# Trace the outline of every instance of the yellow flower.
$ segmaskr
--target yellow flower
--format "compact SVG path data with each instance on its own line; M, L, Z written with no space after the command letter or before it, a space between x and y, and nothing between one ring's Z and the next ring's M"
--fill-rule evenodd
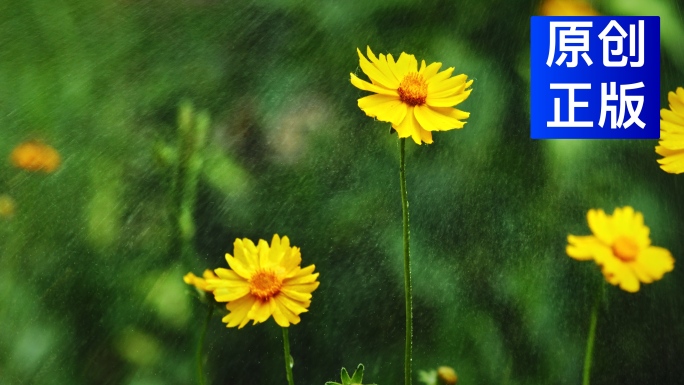
M10 156L12 163L16 167L35 172L39 171L47 173L51 173L57 170L61 162L61 158L59 154L53 147L37 141L27 141L14 148Z
M602 273L608 282L628 292L638 292L641 283L650 283L661 278L665 273L673 270L674 260L670 252L664 248L652 246L649 236L649 228L644 225L643 216L640 212L635 212L632 207L627 206L623 208L616 208L612 216L608 215L602 210L589 210L587 217L589 226L592 231L593 235L589 236L579 236L569 235L566 251L569 256L578 260L594 260L602 269Z
M291 246L287 237L280 238L276 233L273 237L270 247L263 239L256 245L249 239L237 239L234 243L234 257L226 253L226 259L231 269L220 268L215 270L219 279L207 281L214 287L215 300L219 302L228 302L226 307L231 312L222 319L230 327L244 327L251 319L255 324L264 322L272 316L278 325L284 327L301 322L299 314L306 312L310 304L311 294L320 284L316 281L318 273L312 274L316 266L312 265L301 269L301 254L299 248Z
M196 276L191 272L185 275L183 279L186 284L195 286L197 289L208 292L213 292L213 287L207 283L207 280L214 279L219 279L212 271L207 269L203 274L203 279Z
M423 59L419 70L417 61L414 56L402 52L396 62L391 54L375 56L369 47L367 47L367 60L357 48L360 61L360 67L369 78L372 84L360 79L351 73L351 83L359 89L376 93L358 100L358 105L367 115L392 124L400 138L411 137L417 144L432 143L432 131L443 131L462 128L466 123L460 120L468 118L470 114L452 107L466 100L471 92L472 80L466 82L467 76L463 74L451 77L454 67L438 72L443 63L432 63L428 66Z
M595 10L587 2L580 0L546 0L542 2L539 13L543 16L599 16L599 13Z
M684 89L679 86L675 92L669 92L668 98L670 109L661 109L660 134L660 138L659 145L655 149L658 154L664 157L657 160L663 170L669 173L679 174L684 172Z
M2 194L0 197L0 217L9 218L13 217L15 212L15 202L12 197L8 195Z

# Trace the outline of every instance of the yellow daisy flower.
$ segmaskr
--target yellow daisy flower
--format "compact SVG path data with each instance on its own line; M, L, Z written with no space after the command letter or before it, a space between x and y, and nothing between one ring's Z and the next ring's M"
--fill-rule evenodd
M599 16L600 14L595 10L587 2L580 0L546 0L541 3L539 13L543 16Z
M454 67L438 72L443 63L432 63L428 66L423 59L419 70L417 61L414 56L402 52L396 62L391 54L375 56L369 47L367 47L368 60L357 48L362 71L368 76L372 83L367 82L350 73L351 83L359 89L376 93L358 100L358 105L367 115L392 124L400 138L411 137L417 144L432 143L432 132L462 128L470 114L452 107L457 105L467 99L471 92L472 80L466 82L467 76L463 74L451 77Z
M264 322L272 316L278 325L284 327L301 322L299 314L306 312L310 304L311 294L320 284L316 280L320 273L313 273L316 266L312 265L301 269L301 254L299 248L291 246L288 237L281 238L275 234L270 245L261 239L256 246L250 239L237 239L234 243L234 257L226 253L226 259L231 269L221 268L214 270L219 279L207 281L214 287L215 300L219 302L227 302L227 309L231 312L222 319L230 327L243 328L251 319L255 324Z
M185 275L183 279L186 284L195 286L198 289L204 291L209 292L213 291L213 287L207 283L207 280L214 279L219 279L212 271L207 269L203 274L203 279L196 276L191 272Z
M38 141L27 141L14 148L10 156L11 161L14 166L28 171L37 172L51 173L55 171L59 168L61 161L60 154L53 147Z
M679 174L684 172L684 89L679 86L675 92L668 92L669 109L661 109L660 134L660 138L659 145L655 149L658 154L664 157L657 160L663 170L669 173Z
M643 216L640 212L635 212L632 207L627 206L623 208L616 208L612 216L607 214L602 210L589 210L587 217L589 226L593 234L589 236L579 236L569 235L566 251L569 256L577 260L594 260L602 269L602 273L608 282L628 292L638 292L641 283L649 283L661 279L664 274L673 270L674 260L670 252L666 249L660 247L652 246L649 236L649 228L644 225Z

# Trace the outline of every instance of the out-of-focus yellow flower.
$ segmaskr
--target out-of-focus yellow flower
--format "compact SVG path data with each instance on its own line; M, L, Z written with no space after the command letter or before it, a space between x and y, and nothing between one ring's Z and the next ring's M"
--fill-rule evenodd
M183 279L186 284L195 286L198 289L204 291L209 292L213 291L213 287L207 283L207 280L212 279L219 279L212 271L207 269L203 274L203 278L197 277L191 272L185 275Z
M616 208L612 216L599 209L590 209L587 216L588 223L593 235L589 236L579 236L569 235L566 251L569 256L578 260L594 260L602 269L602 273L608 282L628 292L638 292L641 283L649 283L662 278L665 273L674 270L674 259L669 251L661 247L652 246L649 236L650 229L644 225L643 215L639 212L635 212L632 207L627 206L623 208Z
M27 141L14 148L10 156L11 161L14 166L29 171L51 173L57 170L61 162L61 158L59 154L53 147L38 141Z
M449 385L454 385L457 383L458 377L454 369L448 366L440 366L437 370L438 380L440 384Z
M581 0L544 0L541 5L539 11L540 15L545 16L599 16L600 14L587 3Z
M256 246L250 239L237 239L234 243L234 257L226 253L226 259L231 269L218 268L214 271L220 279L207 281L214 287L215 300L219 302L227 302L226 308L231 312L222 319L230 327L244 327L251 319L255 324L264 322L272 316L278 325L284 327L301 322L299 314L306 312L310 305L311 293L319 286L318 273L313 273L316 266L312 265L301 269L301 254L299 248L291 246L287 237L280 238L276 233L270 244L261 239Z
M8 195L2 194L0 197L0 217L5 218L10 218L14 216L15 210L15 201Z
M416 57L402 52L396 62L391 54L375 56L369 47L367 47L367 58L357 49L362 70L372 82L372 85L351 73L351 83L359 89L376 93L358 100L358 105L367 115L392 124L400 138L411 137L417 144L433 142L432 131L443 131L462 128L466 122L461 121L469 117L469 113L453 108L468 98L472 90L468 89L473 81L467 81L467 75L462 74L452 77L454 67L438 72L443 64L438 62L427 65L423 59L419 69Z
M668 93L669 109L661 109L660 134L659 146L655 147L656 153L664 157L657 160L663 170L669 173L679 174L684 172L684 89L678 86L676 93L672 91Z

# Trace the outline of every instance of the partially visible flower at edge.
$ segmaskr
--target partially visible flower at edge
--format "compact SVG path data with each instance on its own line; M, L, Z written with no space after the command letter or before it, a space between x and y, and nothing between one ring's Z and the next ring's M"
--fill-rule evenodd
M315 264L301 269L301 253L298 247L291 246L288 237L280 238L277 234L273 236L270 247L265 240L259 240L257 246L249 239L237 239L234 243L234 255L225 254L230 269L221 268L214 270L219 279L210 279L206 282L214 288L214 294L216 302L227 302L226 308L231 312L222 319L230 327L242 328L251 320L255 324L264 322L272 316L279 326L286 327L300 322L299 314L307 312L311 302L312 292L321 284L316 280L320 273L313 273Z
M194 286L198 289L207 292L212 292L214 288L206 282L210 279L218 279L214 272L208 269L203 272L203 278L198 277L191 272L185 275L183 279L186 284Z
M0 194L0 217L7 218L13 218L15 211L15 203L14 199L10 196L5 194Z
M678 87L675 92L668 92L669 109L661 109L660 134L660 138L659 145L655 147L656 153L664 157L657 160L661 169L669 173L678 174L684 172L684 88Z
M27 141L16 146L13 150L10 156L10 160L14 166L29 171L35 172L40 171L46 173L51 173L57 170L61 163L61 158L58 152L53 147L38 141Z
M543 16L599 16L600 14L588 3L582 0L544 0L541 5L538 13Z
M593 234L589 236L579 236L569 235L566 251L569 256L577 260L593 260L599 265L606 280L613 285L618 285L622 289L629 292L638 292L641 283L649 283L661 279L665 273L674 270L674 259L667 249L651 245L648 227L644 225L643 216L640 212L635 212L632 207L627 206L623 208L615 208L613 215L607 215L603 210L591 209L587 215L588 224Z
M351 82L356 88L376 94L358 99L358 105L368 116L390 123L400 138L410 137L418 144L433 142L432 131L443 131L462 128L465 124L462 120L467 119L470 114L453 107L467 99L471 92L472 80L468 81L466 75L462 74L452 77L454 67L438 72L443 64L439 62L428 64L423 59L419 69L416 57L402 52L396 62L391 54L375 56L369 47L367 47L368 60L357 48L361 68L371 81L371 84L350 73Z

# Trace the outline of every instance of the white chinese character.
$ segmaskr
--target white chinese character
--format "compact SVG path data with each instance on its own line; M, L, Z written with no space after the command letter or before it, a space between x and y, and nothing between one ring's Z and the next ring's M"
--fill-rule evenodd
M590 83L550 83L550 89L564 89L568 90L568 121L560 121L560 98L554 98L554 121L547 121L547 127L593 127L593 121L575 121L575 108L579 108L588 107L588 102L575 102L575 89L586 90L592 89Z
M620 85L620 91L619 100L616 91L616 82L610 82L610 91L608 94L606 82L601 84L601 114L599 122L599 126L603 127L605 122L606 115L609 111L611 115L611 129L623 127L625 129L636 123L640 128L645 128L645 123L640 120L639 116L643 106L644 99L644 95L627 95L626 91L645 87L643 82L623 85ZM619 101L620 108L618 116L616 105L609 106L608 101ZM627 109L630 117L627 121L623 123L625 115L625 109ZM635 110L633 102L638 103Z
M571 60L565 63L567 67L576 67L578 62L578 53L582 52L581 56L589 67L593 62L587 53L589 50L589 30L577 30L577 28L592 28L593 22L550 22L550 38L549 55L546 63L550 68L555 57L556 35L556 28L569 28L559 30L560 40L559 52L562 52L558 59L554 62L559 66L564 62L570 51L571 55Z
M627 56L623 55L623 41L628 35L622 27L615 20L611 20L605 29L599 34L599 38L603 41L603 62L606 67L626 67L628 59ZM638 60L630 62L630 67L642 67L644 64L644 20L639 20L638 25ZM630 42L630 50L629 57L637 56L636 47L636 25L630 24L629 32ZM610 36L608 35L613 28L619 33L619 36ZM611 55L622 57L619 61L613 61L609 59ZM609 44L614 43L615 48L611 50Z

